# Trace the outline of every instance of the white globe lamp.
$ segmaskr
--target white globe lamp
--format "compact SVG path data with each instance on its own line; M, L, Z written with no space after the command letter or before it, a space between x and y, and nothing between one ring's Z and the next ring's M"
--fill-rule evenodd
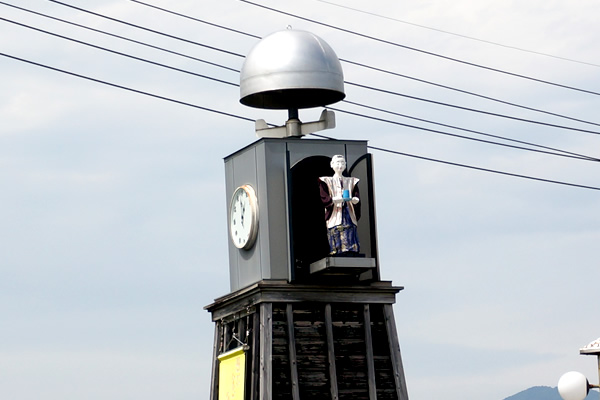
M561 376L558 382L558 391L563 400L584 400L588 394L589 390L589 383L586 377L582 373L575 371L570 371Z

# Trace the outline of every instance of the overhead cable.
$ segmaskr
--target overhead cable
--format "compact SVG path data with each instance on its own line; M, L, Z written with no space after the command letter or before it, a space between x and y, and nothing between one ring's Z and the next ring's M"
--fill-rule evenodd
M129 58L176 71L226 84L232 86L239 87L239 84L186 70L123 53L58 34L13 21L0 17L1 20L21 26L87 46ZM548 147L524 142L519 143L553 150L553 152L539 150L510 145L458 135L440 131L378 118L368 116L361 114L354 114L361 116L411 128L455 137L470 140L528 151L534 151L552 155L563 156L594 161L598 161L595 158L566 151L553 149ZM514 141L500 136L485 134L480 132L454 127L447 125L426 120L419 119L424 122L450 127L454 129L459 129L486 136L498 138L509 141ZM366 108L372 109L407 118L411 118L402 114L358 103L346 101L349 103ZM558 151L565 154L554 153L554 151ZM341 110L341 112L351 113L349 112ZM413 117L412 119L418 119Z
M552 58L575 63L597 67L600 67L600 65L588 62L573 59L541 52L503 44L496 42L475 37L448 31L402 20L388 16L351 7L345 5L324 0L316 0L316 1L353 11L364 14L405 24L454 36L480 42L518 51L539 55Z
M508 115L496 113L452 104L418 97L397 92L385 89L378 88L353 82L344 81L344 83L350 85L366 89L373 90L392 95L430 103L453 108L474 112L497 117L546 126L551 127L598 135L600 132L561 125L553 124L539 121L516 117Z
M593 122L579 119L560 114L521 105L505 101L463 90L412 77L364 64L343 59L339 59L341 61L359 66L409 79L455 91L475 96L508 105L562 118L592 125L600 126L600 124ZM90 14L134 27L171 38L194 44L214 50L244 58L244 55L204 44L175 36L158 31L101 14L67 4L56 0L49 0L58 4L73 8ZM129 0L136 3L157 9L161 11L187 18L199 22L255 38L259 38L258 36L245 32L196 18L187 16L161 7L157 7L137 0ZM363 88L373 90L383 91L363 84ZM230 67L220 66L220 67L232 70ZM429 101L424 99L415 98L416 100ZM437 102L438 105L445 105L445 103ZM473 109L462 108L471 111L476 111ZM209 64L219 66L213 62ZM344 83L353 84L348 82Z
M117 88L163 100L178 104L187 106L206 111L254 123L256 119L249 118L226 112L206 107L201 106L152 93L139 90L121 85L98 79L62 69L43 64L4 53L0 52L0 56L27 63L33 65L83 79Z
M552 112L507 101L469 91L445 85L414 77L388 70L345 59L340 59L340 61L387 74L404 78L429 85L465 94L502 104L540 113L574 121L591 125L600 126L600 123L590 121L572 117L562 114Z
M535 152L552 155L577 159L581 160L598 162L600 159L588 156L568 152L561 150L550 151L534 149L530 148L495 142L451 133L404 123L355 112L350 111L330 106L325 108L335 111L351 115L386 123L425 131L438 134L474 141L489 144L517 149L527 151ZM537 146L541 148L545 146Z
M30 13L67 24L98 33L123 40L150 48L151 48L203 63L239 73L239 70L234 68L229 67L202 59L178 52L162 47L154 45L127 37L91 27L53 16L7 3L0 1L0 4L4 5Z
M350 30L316 20L301 16L263 5L247 0L238 0L242 2L271 11L326 27L332 29L385 44L417 52L431 56L494 72L524 79L553 86L589 94L600 96L600 92L593 91L566 85L553 82L532 77L507 71L471 62L429 51L401 44L384 39Z
M246 57L242 54L233 52L212 46L207 45L199 42L183 38L152 29L121 20L88 10L72 5L56 0L47 0L54 3L68 7L83 12L116 22L140 29L163 36L180 41L196 45L220 52L239 57Z
M254 119L249 118L226 112L181 101L139 90L120 85L86 76L62 69L57 68L25 59L0 52L0 56L27 63L32 65L59 72L83 79L140 94L186 106L246 121L254 122ZM398 155L406 156L434 162L442 163L487 172L522 178L563 185L594 190L600 190L600 187L595 187L539 178L489 169L472 166L415 155L378 147L374 146L367 146L372 149ZM315 137L320 135L313 134Z
M547 179L525 175L496 170L459 163L443 160L407 153L384 148L370 145L368 145L367 148L374 150L407 157L454 166L485 172L497 174L531 180L580 188L600 191L600 187L597 187ZM310 134L313 136L331 140L336 140L338 139L314 133Z
M405 118L440 126L485 136L507 141L540 148L566 154L572 156L577 159L586 159L592 161L600 161L600 159L593 157L584 155L555 148L524 141L491 134L479 131L442 123L430 120L399 113L385 109L371 106L359 103L344 99L343 102L349 104L368 109L402 117ZM393 121L389 121L390 123L394 123ZM552 154L559 155L554 153L549 153Z
M422 79L376 67L343 58L339 58L340 61L349 64L372 70L379 72L396 76L426 84L481 98L491 101L544 114L579 122L592 125L600 126L600 123L593 122L556 113L503 100L483 95L470 91L464 90ZM162 11L174 15L222 29L257 39L261 39L260 36L207 21L199 18L193 17L161 7L156 6L139 0L129 0L132 2Z
M369 145L368 148L379 151L428 161L465 168L491 173L520 178L538 181L581 188L595 190L600 190L600 187L589 186L559 181L519 174L485 168L443 160L411 154L388 149Z
M261 37L257 35L252 34L239 30L227 27L214 23L208 22L208 21L193 17L180 13L164 8L144 2L137 0L129 0L132 2L152 8L174 15L188 19L205 24L211 26L226 30L243 35L256 39L261 39Z
M233 86L239 86L239 84L201 74L175 67L153 61L114 50L99 46L62 35L51 32L38 28L0 17L0 20L24 27L47 34L87 46L112 53L118 55L154 65L180 72L225 84Z

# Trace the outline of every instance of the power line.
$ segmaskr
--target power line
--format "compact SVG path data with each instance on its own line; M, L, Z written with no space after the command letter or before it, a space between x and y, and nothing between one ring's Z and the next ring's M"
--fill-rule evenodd
M377 117L350 111L334 107L327 106L328 109L351 115L373 120L390 124L416 129L438 134L474 141L482 143L490 144L522 150L564 157L572 158L581 160L598 162L600 159L574 153L572 153L560 150L552 149L560 152L560 153L523 147L474 138L428 128L412 125ZM487 136L494 136L492 135L483 134ZM550 148L542 146L537 146L539 147ZM510 139L502 138L504 140L508 140Z
M172 70L211 80L232 86L239 87L239 84L231 82L186 70L174 67L168 65L137 57L100 46L95 45L82 41L34 27L0 17L1 20L47 34L97 49L105 51L122 56ZM551 152L538 150L516 146L513 146L495 142L477 139L449 133L420 127L412 125L397 123L393 121L378 119L385 122L397 124L408 127L446 135L464 139L478 141L484 143L491 144L529 151L533 151L560 156L566 156L568 155ZM591 157L581 156L576 157L572 155L568 157L582 159L593 160ZM391 111L380 109L376 110L393 114L402 116L402 115ZM353 104L372 109L376 108L358 103ZM365 115L359 115L368 118L372 118Z
M220 79L186 70L138 57L103 47L58 34L17 22L0 17L0 20L50 35L57 37L97 49L105 51L125 57L165 68L210 80L229 85L239 87L239 84Z
M138 57L79 40L14 21L0 17L0 20L27 28L63 39L94 48L143 62L180 72L233 86L239 87L239 84L201 74ZM345 83L351 85L362 88L412 99L464 110L474 112L531 123L552 127L565 129L588 133L600 134L599 132L570 127L531 120L484 111L432 100L404 94L357 83L345 81ZM214 66L224 67L215 63L210 63ZM1 1L0 4L6 4Z
M459 37L484 43L498 46L510 49L557 59L590 66L600 67L600 65L592 63L569 58L536 51L525 49L518 47L499 43L453 32L414 23L383 15L359 9L336 3L324 0L315 0L317 1L338 7L354 11L360 13L377 17L405 24L442 33Z
M187 103L170 98L149 93L89 77L45 65L5 54L0 52L0 55L42 67L61 72L74 76L126 90L165 100L215 113L249 121L253 121L252 119L208 108ZM523 175L509 173L450 162L404 153L397 152L392 150L369 146L370 148L381 151L389 152L395 154L413 157L421 159L469 168L487 172L498 173L511 176L537 180L546 182L562 184L570 186L599 190L599 188L556 181L538 178L530 177ZM359 116L374 119L378 118L362 115ZM344 110L337 111L358 115ZM424 128L417 127L419 130Z
M3 53L0 53L1 56L65 74L128 91L144 95L182 105L246 121L254 122L253 119L222 111L185 102L139 90L109 82L86 76L62 69L50 66ZM373 146L368 146L369 148L380 151L429 161L468 168L480 171L493 173L522 178L563 185L594 190L600 190L599 187L588 186L546 179L511 173L451 162L431 158L392 150ZM316 137L321 135L313 134Z
M553 148L515 140L494 135L487 134L480 132L431 121L408 116L402 114L387 110L358 103L346 101L349 103L362 107L408 118L419 120L425 122L444 126L471 132L482 135L520 143L569 154L575 158L582 159L595 160L594 158L562 150L558 150ZM0 19L22 26L65 39L70 40L99 49L159 66L175 70L176 71L190 74L223 83L235 86L240 86L234 83L199 74L189 71L176 68L163 64L132 56L102 47L94 45L50 32L12 21L4 19L0 17ZM507 146L496 142L485 141L439 131L430 130L428 131L448 135L469 140L477 140L486 143ZM25 11L30 11L38 15L47 16L44 14L38 13L19 7L15 7ZM532 151L536 150L513 146L508 146L519 149ZM552 152L543 152L549 154L563 156L565 155ZM405 126L417 129L421 127L403 124ZM210 63L219 67L228 68L214 63ZM111 34L101 30L100 33ZM128 39L118 35L118 37L126 40ZM70 22L64 20L58 19L62 22ZM396 121L383 120L392 123ZM146 43L135 41L137 43L144 44ZM87 28L78 24L74 24L82 27ZM201 62L206 60L197 59ZM370 116L361 115L366 118ZM0 1L0 4L7 4ZM136 0L131 1L137 2Z
M513 173L485 168L458 163L437 159L416 155L383 148L368 145L368 148L384 152L433 162L465 168L491 173L520 178L555 184L594 190L600 190L600 187L589 186L559 181Z
M382 121L394 124L399 124L411 128L424 130L426 131L484 143L498 145L528 151L535 151L551 155L562 156L595 161L594 158L562 150L558 150L553 148L515 140L495 135L491 135L476 131L408 116L391 111L363 104L346 101L349 103L362 107L412 119L418 120L429 123L458 129L486 136L519 143L546 149L551 151L543 151L517 146L513 146L486 140L482 140L449 133L406 124L402 124L392 121L381 119L377 119ZM102 50L158 66L212 80L234 86L239 86L238 84L184 70L159 63L136 57L99 46L84 42L27 25L5 19L0 17L0 20L4 20L25 27L61 38ZM366 118L373 118L366 115L356 114ZM99 31L102 33L107 34L105 31ZM35 13L44 16L46 14ZM22 9L26 12L31 10ZM563 154L556 153L556 151L563 153ZM60 22L70 22L62 20ZM6 3L0 2L1 5ZM123 37L118 38L128 39ZM210 63L219 66L218 64Z
M39 12L0 1L0 4L7 6L50 19L74 26L119 39L165 52L210 65L229 70L230 71L239 73L239 69L232 68L219 64L178 52L162 47L157 46L133 39L129 38L109 32L87 26Z
M485 99L507 105L561 118L592 125L600 126L600 123L592 122L556 113L514 103L468 91L406 75L354 61L342 58L339 58L340 61L349 64L396 76L434 86ZM250 33L235 29L177 12L137 0L129 0L135 3L159 10L164 12L221 29L247 36L256 39L261 39L261 37Z
M593 122L572 117L536 108L526 106L483 95L473 92L457 88L410 76L380 68L349 60L340 58L340 61L350 64L373 70L383 73L404 78L437 87L477 97L502 104L540 113L574 121L591 125L600 126L600 123Z
M129 0L132 2L152 8L174 15L188 19L205 24L211 26L226 30L243 35L256 39L261 39L261 37L257 35L252 34L239 30L227 27L214 23L208 22L208 21L193 17L154 5L137 0Z
M240 85L234 83L170 66L116 51L71 38L10 20L0 17L1 20L64 39L105 51L154 65L181 72L237 87ZM557 150L565 154L560 154L553 152L543 151L517 146L513 146L495 142L477 139L449 133L396 122L382 119L377 119L386 122L396 124L412 128L455 137L475 141L529 151L535 151L552 155L563 156L570 154L568 157L591 160L595 160L594 158L560 150ZM387 110L382 109L358 103L352 103L355 105L388 113L409 118L418 119ZM510 141L514 141L510 139L456 127L448 126L455 129L460 129L471 132ZM526 144L557 151L548 147L528 143ZM420 119L419 120L435 124L447 126L447 125ZM375 118L365 115L355 114L367 118ZM527 142L519 142L523 144Z
M144 95L174 103L187 106L206 111L235 118L246 121L255 122L254 119L222 111L185 102L171 98L135 89L121 85L98 79L83 75L77 73L54 67L0 52L0 56L2 56L19 61L72 76L124 90Z
M593 157L580 154L546 146L540 145L533 143L510 138L469 129L425 119L403 114L380 108L358 103L347 100L343 100L343 102L349 104L368 109L419 121L449 128L463 131L507 141L531 146L553 151L548 154L561 155L570 155L570 157L578 159L583 159L591 161L600 161L600 159ZM565 154L557 154L553 152L559 152ZM381 120L384 122L389 122L385 120ZM390 123L394 123L394 121L389 121ZM363 117L368 118L368 115Z
M354 86L366 89L373 90L392 95L430 103L439 105L483 114L503 118L545 126L593 134L600 134L600 132L571 127L522 118L481 110L471 108L433 100L405 94L389 90L374 87L353 82L349 82L345 81L344 83Z
M382 69L351 61L339 59L342 61L363 67L429 84L448 89L513 106L550 115L583 123L600 126L600 124L546 111L496 99L490 97L459 89L400 74ZM206 45L198 42L192 41L134 24L77 7L55 0L49 0L59 4L100 17L165 36L212 49L240 57L246 57L241 54ZM254 38L259 38L258 36L245 32L206 21L169 10L136 0L129 0L136 3L199 22ZM362 87L366 89L384 92L418 100L435 103L440 105L453 106L442 102L436 102L376 88L370 86L362 85ZM458 108L469 111L485 113L489 115L502 116L502 114L495 114L464 107L456 106ZM231 68L213 63L209 64L232 70ZM580 130L589 133L597 133L599 132ZM565 127L565 129L577 130L579 129ZM523 122L529 122L530 120L523 119ZM352 86L352 82L344 82ZM549 125L556 127L562 127L559 125ZM542 122L532 122L534 123L545 124ZM511 118L509 115L504 118Z
M407 153L401 152L394 150L368 145L367 147L370 149L397 155L414 158L422 160L465 168L485 172L497 174L531 180L573 187L595 190L600 190L600 187L576 184L542 178L496 170L458 163ZM334 138L314 133L311 133L312 136L318 137L330 140L338 140Z
M239 0L239 1L274 12L316 24L332 29L382 43L432 56L486 70L541 83L553 86L589 94L600 96L600 92L597 92L561 84L540 79L499 69L463 60L421 49L401 44L369 35L343 28L316 20L301 16L263 5L247 0Z
M223 49L208 45L195 41L179 37L155 30L145 27L121 20L98 13L78 7L56 0L48 0L48 1L83 12L102 18L106 19L129 26L133 27L166 37L191 44L197 45L206 48L220 52L238 57L244 58L245 56L242 54L229 51Z

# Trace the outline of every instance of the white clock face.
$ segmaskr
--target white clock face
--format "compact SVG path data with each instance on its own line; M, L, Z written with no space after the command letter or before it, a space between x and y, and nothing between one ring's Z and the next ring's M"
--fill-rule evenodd
M258 210L256 196L254 189L249 185L244 185L237 188L233 194L230 205L229 214L230 235L233 243L237 248L244 249L248 249L252 247L256 238L258 225Z

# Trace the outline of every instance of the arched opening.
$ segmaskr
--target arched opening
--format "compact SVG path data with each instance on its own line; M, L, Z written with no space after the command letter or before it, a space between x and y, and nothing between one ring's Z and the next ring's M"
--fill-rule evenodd
M295 267L294 280L302 280L308 277L308 268L311 263L325 257L330 253L324 216L325 211L321 201L319 187L319 177L323 176L332 175L333 171L330 166L330 157L322 156L311 156L300 161L291 168L291 200L292 209L291 216L292 238L292 247Z

